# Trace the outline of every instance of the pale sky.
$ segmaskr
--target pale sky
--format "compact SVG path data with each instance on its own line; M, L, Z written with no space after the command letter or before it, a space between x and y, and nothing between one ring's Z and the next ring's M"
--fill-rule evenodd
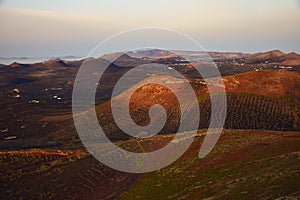
M300 53L300 0L178 0L81 0L45 0L41 1L27 0L0 0L0 57L25 56L31 57L46 56L64 56L69 55L86 56L95 45L112 35L122 31L140 27L159 27L173 29L185 33L198 41L207 51L225 51L256 52L277 49L287 52L295 51Z

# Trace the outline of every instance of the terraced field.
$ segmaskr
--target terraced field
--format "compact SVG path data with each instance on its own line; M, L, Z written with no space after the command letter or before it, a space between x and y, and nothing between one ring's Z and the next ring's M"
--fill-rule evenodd
M90 155L82 150L72 151L52 151L33 150L29 151L5 152L0 153L0 182L1 188L0 199L64 199L68 196L68 199L109 199L114 197L130 187L133 184L137 182L137 175L131 174L127 174L116 171L102 165Z
M227 116L225 122L225 128L233 129L276 130L280 131L283 130L300 130L299 121L300 111L299 102L292 100L280 98L273 98L262 96L247 94L239 94L227 93ZM199 102L201 112L200 119L201 119L199 129L208 127L209 121L210 120L211 106L210 99L206 98Z
M268 130L285 131L296 131L300 130L300 111L299 102L297 99L279 98L275 98L250 94L227 93L227 112L224 127L228 129ZM130 105L131 117L138 125L145 125L149 123L150 119L148 113L149 107L155 103L159 103L165 106L168 118L164 128L159 132L162 134L177 132L179 125L181 112L175 97L164 91L164 98L160 98L158 94L156 102L147 104L147 101L135 100ZM109 103L98 107L99 118L99 122L111 139L115 141L122 139L128 139L128 135L124 134L113 120L113 118ZM209 127L211 112L211 102L208 96L204 95L199 97L200 118L199 125L199 129L204 129ZM148 93L145 95L140 95L141 99L148 99ZM161 115L157 115L155 120L160 120ZM217 94L213 98L219 98ZM191 107L188 109L195 109L197 108ZM143 102L143 106L140 106L141 102ZM223 109L219 107L219 111Z

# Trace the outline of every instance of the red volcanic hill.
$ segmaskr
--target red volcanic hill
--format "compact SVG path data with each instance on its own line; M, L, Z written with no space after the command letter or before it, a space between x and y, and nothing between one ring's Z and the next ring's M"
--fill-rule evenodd
M254 63L252 64L259 63L270 63L286 65L300 65L300 55L297 54L293 52L288 54L286 54L281 51L277 50L272 50L274 51L270 51L262 53L253 54L249 56L248 55L245 59L247 63Z
M70 66L67 63L62 60L58 59L54 59L56 60L51 60L40 63L35 64L44 68L50 68L48 69L55 68L64 68Z
M16 62L14 62L9 65L7 66L15 68L20 67L27 67L31 65L27 64L23 64Z
M249 56L249 58L256 59L261 59L265 60L268 59L272 59L280 57L285 55L286 54L279 50L273 50L271 51L260 53L259 53Z
M286 54L279 50L275 50L271 51L268 51L266 52L253 54L247 57L247 60L254 61L258 61L256 62L260 61L271 60L278 59L280 57L285 55Z
M227 96L227 116L224 127L232 129L258 129L281 130L300 130L300 125L299 121L300 115L299 99L300 93L300 73L270 70L268 71L260 71L241 74L225 77L223 79L226 88ZM185 112L185 110L181 111L176 97L169 89L159 85L149 83L141 87L135 86L116 97L122 102L125 102L125 97L129 94L129 90L135 90L130 100L130 111L131 117L138 125L147 125L149 122L148 112L150 107L155 104L159 104L165 107L169 121L161 131L160 134L176 132L180 118L180 112ZM209 124L211 109L211 104L207 88L203 80L191 82L199 101L200 113L200 118L199 129L207 128ZM99 121L112 140L119 140L125 137L122 132L113 121L110 109L110 101L97 107L97 111L100 117ZM178 90L182 95L186 96L182 80L174 77L170 83L175 85ZM219 86L212 77L208 82L216 88L215 98L219 98L217 90ZM159 76L152 76L151 79L162 79L165 77ZM160 120L160 115L158 112L154 120ZM126 110L128 105L118 105ZM187 109L196 109L193 107L187 107ZM183 104L189 104L188 100ZM109 124L104 123L109 121Z
M286 58L293 59L299 59L300 57L300 55L294 52L293 52L286 54Z
M227 92L242 93L254 94L266 96L271 97L282 97L287 96L300 97L300 74L295 72L291 72L280 70L265 70L261 71L251 72L224 77L223 79Z
M280 64L287 65L300 65L300 55L296 53L292 52L293 53L286 54L285 57L286 59Z

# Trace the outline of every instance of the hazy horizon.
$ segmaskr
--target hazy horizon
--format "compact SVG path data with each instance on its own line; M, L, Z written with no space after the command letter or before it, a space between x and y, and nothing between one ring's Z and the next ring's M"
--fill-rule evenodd
M35 56L1 56L0 54L0 60L3 59L14 59L16 58L21 60L32 59L69 59L69 60L82 58L86 58L88 56L86 55L77 55L68 54L64 55L57 55L49 56L45 55ZM277 50L281 51L286 54L291 53L295 53L300 54L300 52L294 51L283 51L280 49L268 49L270 50L260 51L247 52L237 51L233 51L235 50L230 51L212 50L208 50L205 52L211 53L215 53L213 52L220 53L238 53L251 54L268 52L273 51L277 51ZM202 51L192 50L187 50L169 49L165 49L163 50L172 51L179 51L200 52ZM109 54L118 53L122 53L122 51L112 51L106 53ZM146 49L149 50L159 50L154 48L152 49ZM99 55L99 57L106 54L105 52L105 54ZM98 57L92 56L90 56L96 58ZM127 50L130 51L132 50Z
M252 53L268 51L277 49L287 53L292 52L300 53L300 27L296 25L300 20L300 4L298 0L288 0L284 1L276 0L252 1L230 0L225 2L220 0L205 1L189 0L185 1L175 0L171 3L165 0L157 1L136 0L126 1L111 1L105 0L101 1L91 0L85 2L65 0L61 1L45 1L41 2L32 0L27 1L15 0L0 1L0 21L1 29L0 46L0 57L53 57L70 56L85 57L96 45L110 36L126 30L142 27L159 27L177 30L190 36L199 42L207 51ZM118 46L112 46L110 52L118 51Z

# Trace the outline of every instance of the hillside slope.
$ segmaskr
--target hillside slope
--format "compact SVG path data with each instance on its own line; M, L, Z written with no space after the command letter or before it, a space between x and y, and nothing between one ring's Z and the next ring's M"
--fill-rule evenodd
M256 129L279 130L300 130L300 124L299 120L300 116L299 100L300 88L300 78L299 73L280 71L260 71L236 75L223 78L225 84L227 95L227 115L225 123L225 128L232 129ZM177 131L180 118L180 113L186 111L180 111L179 105L176 96L168 89L160 85L150 84L146 84L134 92L130 100L130 113L133 120L139 125L147 125L150 121L148 114L149 108L155 104L160 104L165 107L168 117L166 124L160 133L172 133ZM208 128L210 119L211 106L207 88L203 81L195 81L191 83L194 88L199 99L200 115L199 129ZM99 115L99 122L107 133L113 140L117 140L121 138L127 138L114 122L109 101L98 107L97 111ZM177 88L182 88L181 92L184 96L184 90L179 80L174 82ZM123 98L127 95L126 92L115 98ZM156 120L160 120L160 114L157 112ZM127 109L127 105L120 105L123 109ZM159 76L153 78L163 79ZM216 99L218 94L213 95ZM188 109L196 109L192 107ZM214 81L209 81L213 84Z
M121 195L121 199L172 199L202 199L206 198L221 199L273 199L287 197L296 199L300 197L299 188L300 175L299 171L300 161L300 136L298 132L250 131L224 130L217 144L211 153L203 159L198 159L198 152L203 139L205 130L199 130L199 134L187 152L176 162L162 170L142 175L122 173L104 166L89 154L81 150L65 151L38 150L5 152L0 152L0 199L7 199L65 199L116 199ZM164 135L141 140L131 140L120 143L120 147L134 151L140 151L142 147L147 151L160 148L170 141L173 135Z
M300 199L300 188L299 184L300 178L300 165L299 132L292 132L288 133L269 131L250 131L224 130L221 137L211 153L202 160L197 157L200 146L204 137L197 137L193 144L185 154L176 162L164 169L144 175L140 182L127 192L122 195L120 199L146 199L150 197L153 199L243 199ZM151 142L155 146L155 140L148 140L140 145L150 146Z

